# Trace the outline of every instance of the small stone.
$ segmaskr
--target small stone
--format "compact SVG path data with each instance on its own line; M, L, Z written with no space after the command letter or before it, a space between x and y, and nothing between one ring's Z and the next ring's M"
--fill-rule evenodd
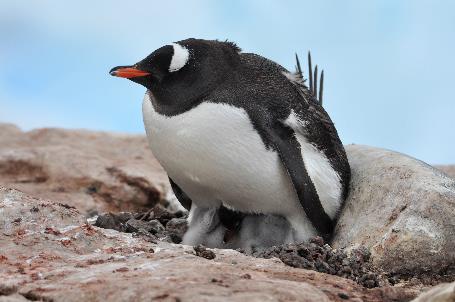
M150 219L157 219L158 221L164 225L168 225L167 224L172 218L176 217L175 214L169 211L164 207L162 205L158 204L159 205L156 205L150 213Z
M168 235L170 236L169 237L172 243L178 244L182 242L182 237L177 234L172 233ZM166 240L166 238L163 239Z
M33 206L30 210L30 212L39 212L39 208L35 206Z
M363 285L368 288L372 288L376 287L376 282L373 280L370 279L365 281L364 280Z
M341 299L345 299L345 300L349 299L349 296L347 294L343 293L338 293L338 295Z
M144 231L153 234L161 233L165 230L164 226L157 220L143 221L132 218L126 222L126 231L129 232L135 232Z
M96 226L107 229L113 229L121 232L125 232L126 228L125 223L134 216L132 215L134 214L123 212L117 214L109 213L102 214L98 216L94 226Z
M210 260L215 259L216 255L214 252L208 249L202 245L200 245L193 247L193 248L196 253L196 256L204 258Z
M319 236L316 236L310 239L310 243L313 243L317 245L318 246L322 246L320 247L324 246L324 242L323 238Z
M350 264L350 263L349 259L343 259L341 263L343 266L349 266Z
M352 274L352 269L348 266L343 266L341 270L341 272L350 274L351 272Z
M396 276L391 276L388 278L388 282L389 281L391 285L394 285L398 283L399 282L399 278Z
M308 248L303 246L304 247L300 247L297 251L298 253L301 257L305 257L308 256L310 252Z
M46 227L44 232L47 234L57 235L61 235L61 232L58 230L51 227Z
M94 185L91 185L87 187L85 191L88 194L94 194L98 192L98 188Z
M166 225L166 231L175 237L178 237L180 240L180 242L188 228L188 226L186 218L171 218ZM175 242L174 240L173 238L173 242Z

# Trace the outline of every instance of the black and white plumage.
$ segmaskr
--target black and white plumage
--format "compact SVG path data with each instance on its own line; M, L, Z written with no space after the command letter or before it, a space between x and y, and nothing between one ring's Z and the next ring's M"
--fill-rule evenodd
M349 166L343 146L328 115L315 97L296 74L290 73L278 64L255 54L243 53L234 43L193 39L188 39L162 47L143 60L132 66L122 66L112 69L110 74L127 78L145 86L147 90L143 103L143 117L152 152L167 172L176 196L185 207L191 207L189 219L189 230L184 238L184 243L195 244L203 242L206 235L211 233L212 246L224 239L226 229L237 217L234 211L245 213L272 214L285 217L294 230L287 235L286 242L305 240L317 234L328 237L333 228L337 213L346 197L350 175ZM220 215L220 208L228 215ZM222 219L223 227L218 223Z

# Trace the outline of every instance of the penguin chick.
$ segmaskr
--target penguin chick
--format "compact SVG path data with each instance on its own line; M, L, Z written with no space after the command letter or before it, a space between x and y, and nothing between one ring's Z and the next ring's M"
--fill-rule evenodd
M350 170L345 151L334 126L328 115L311 91L295 77L277 63L252 53L243 53L234 43L197 39L188 39L161 47L134 65L115 67L110 71L111 75L127 78L147 88L143 103L143 119L152 152L168 174L174 191L183 206L189 209L189 229L182 243L194 245L205 241L204 234L217 231L207 217L214 219L213 210L222 207L235 211L283 216L293 228L285 242L304 241L315 235L320 235L327 239L332 232L338 211L342 205L347 193L350 175Z

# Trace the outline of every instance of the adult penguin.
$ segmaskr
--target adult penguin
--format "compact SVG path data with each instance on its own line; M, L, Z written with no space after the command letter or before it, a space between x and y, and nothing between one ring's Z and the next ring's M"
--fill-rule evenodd
M202 242L208 233L215 232L222 237L225 230L216 226L214 218L220 207L244 213L274 214L285 217L293 228L287 235L286 242L303 241L315 235L329 237L339 210L347 194L350 175L350 170L345 151L331 120L315 96L317 78L309 90L301 78L272 61L252 53L242 53L235 43L196 39L188 39L161 47L134 65L115 67L110 71L111 75L127 78L146 87L147 91L143 103L143 117L147 135L153 153L167 172L174 190L183 205L190 209L189 218L189 228L182 243L195 245Z

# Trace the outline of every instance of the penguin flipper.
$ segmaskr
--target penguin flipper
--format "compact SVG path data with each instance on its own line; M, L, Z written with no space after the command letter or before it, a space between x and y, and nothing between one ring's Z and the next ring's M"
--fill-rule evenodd
M273 127L268 127L268 137L271 141L274 147L278 153L282 163L291 179L293 185L299 200L308 218L320 235L326 239L330 237L334 227L334 222L325 211L322 205L314 185L305 166L301 153L300 145L292 128L280 122L276 122Z
M171 187L176 197L180 203L185 209L189 211L191 208L192 202L191 198L177 185L169 176L169 181L171 185Z

